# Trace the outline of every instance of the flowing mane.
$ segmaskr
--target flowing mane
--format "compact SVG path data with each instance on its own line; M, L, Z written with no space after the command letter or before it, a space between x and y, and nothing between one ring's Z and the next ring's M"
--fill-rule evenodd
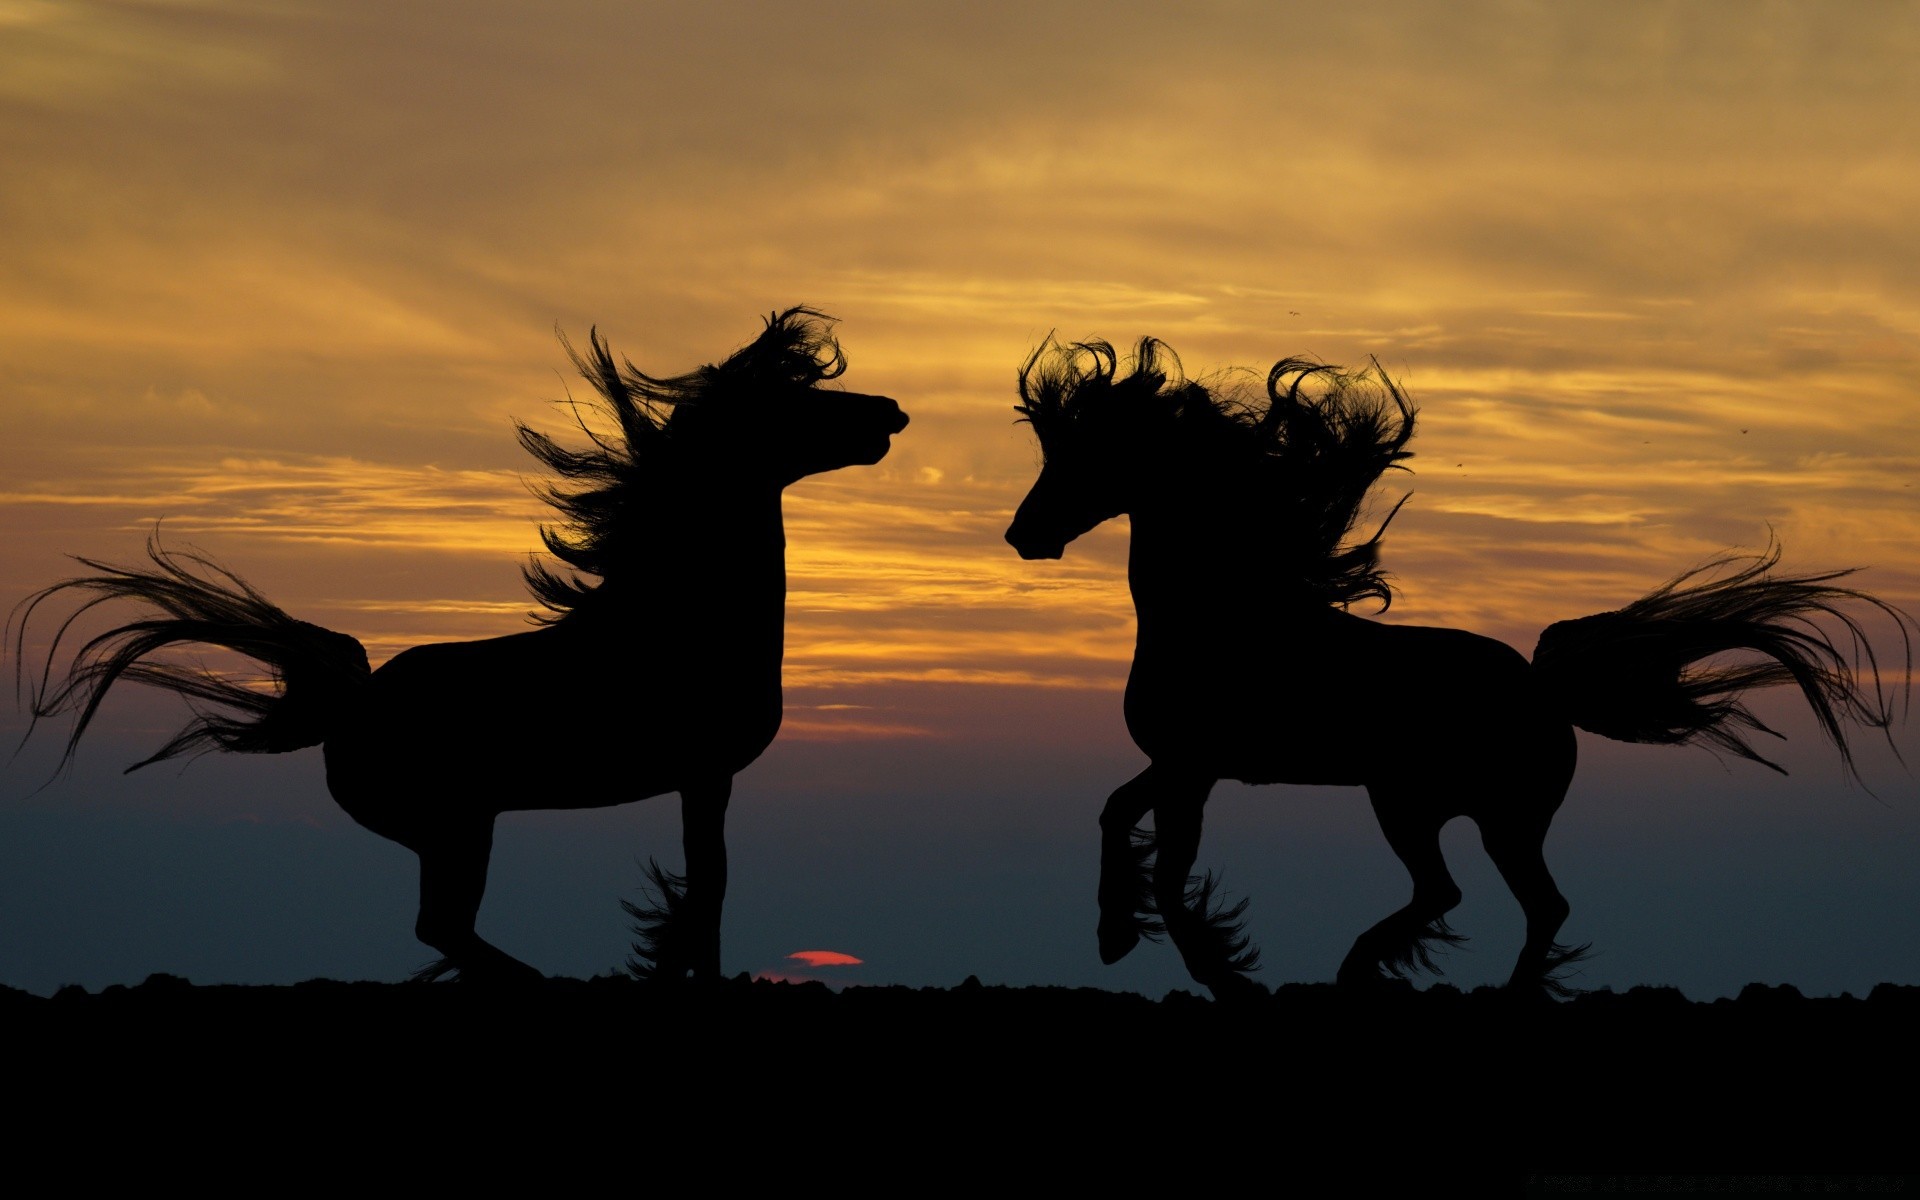
M596 433L575 404L575 420L592 445L575 451L523 423L516 423L520 444L561 479L535 489L565 520L540 527L543 545L569 569L559 573L536 559L522 569L526 584L547 611L534 619L552 624L579 610L633 554L660 502L656 474L675 449L674 416L683 407L743 405L781 388L807 388L837 377L845 370L845 357L831 331L832 318L811 308L795 307L770 315L760 336L722 361L679 376L654 378L623 357L618 360L593 328L588 352L582 353L561 333L560 339L577 371L592 385L597 398L590 407L614 423L618 434ZM584 582L579 572L599 577L600 583Z
M1389 606L1392 590L1378 560L1381 538L1399 503L1369 538L1347 545L1373 484L1412 453L1404 449L1414 434L1416 409L1378 365L1356 374L1300 356L1280 360L1268 372L1264 398L1255 398L1230 374L1206 383L1186 379L1176 355L1158 339L1143 338L1131 358L1122 361L1110 343L1097 340L1063 345L1049 337L1020 368L1018 411L1031 426L1048 459L1087 441L1147 439L1156 453L1173 453L1181 446L1203 448L1210 471L1239 471L1258 502L1274 509L1275 551L1316 599L1343 608L1369 597Z

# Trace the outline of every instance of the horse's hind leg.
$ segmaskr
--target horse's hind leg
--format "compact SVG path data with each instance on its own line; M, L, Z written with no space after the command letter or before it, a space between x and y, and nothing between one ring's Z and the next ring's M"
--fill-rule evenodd
M1389 844L1413 877L1413 894L1408 904L1367 930L1358 938L1338 971L1338 983L1349 984L1379 981L1383 970L1397 979L1416 966L1440 974L1432 958L1431 942L1455 944L1462 940L1447 927L1443 916L1459 904L1462 895L1446 866L1438 838L1447 814L1411 804L1404 793L1375 785L1368 790L1377 817Z
M440 952L445 957L419 972L420 978L433 978L456 969L463 980L481 982L537 980L540 972L479 938L474 928L485 888L492 841L492 818L480 822L464 823L420 838L415 848L421 862L420 907L415 931L420 940Z
M1558 889L1544 861L1543 849L1551 814L1544 818L1518 819L1510 815L1481 819L1483 846L1522 907L1526 922L1526 940L1507 987L1515 989L1538 989L1550 994L1565 994L1569 989L1555 978L1557 971L1585 957L1587 947L1569 948L1554 941L1571 908Z

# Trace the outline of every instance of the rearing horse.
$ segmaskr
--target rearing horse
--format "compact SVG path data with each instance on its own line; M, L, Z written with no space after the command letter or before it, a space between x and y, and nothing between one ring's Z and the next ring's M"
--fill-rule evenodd
M69 759L107 691L123 677L174 691L195 704L196 719L139 767L191 751L279 752L323 744L330 794L358 823L415 851L421 863L418 938L445 956L422 976L456 970L466 979L539 977L475 933L496 818L502 811L613 806L677 790L682 800L685 879L654 870L671 921L656 920L639 947L658 978L719 975L721 911L728 876L723 827L734 775L762 754L781 726L785 577L782 489L806 476L881 460L908 419L891 398L825 389L846 361L823 314L797 307L771 316L759 337L723 361L677 377L653 377L614 357L595 332L585 355L566 346L615 428L572 450L521 424L521 444L561 478L543 493L565 520L541 531L562 572L531 562L525 578L547 611L536 630L486 640L412 647L373 672L357 640L289 617L234 574L201 556L148 547L154 570L78 560L101 574L56 583L23 604L13 638L18 653L33 609L59 593L93 593L61 626L31 697L35 717L74 712ZM151 655L182 642L224 646L262 662L281 686L267 693ZM52 681L60 640L81 612L119 598L143 602L158 612L87 640L61 683Z
M1526 914L1526 937L1509 985L1562 991L1555 973L1583 953L1554 941L1569 911L1543 859L1543 841L1575 771L1575 725L1622 741L1706 744L1770 766L1741 734L1767 730L1738 699L1747 687L1794 683L1851 769L1846 723L1887 730L1893 717L1861 626L1839 606L1856 602L1894 617L1905 639L1910 619L1880 600L1832 582L1850 573L1774 576L1779 552L1725 557L1684 574L1624 609L1549 626L1531 661L1503 643L1460 630L1380 624L1345 612L1356 600L1391 600L1377 554L1385 523L1367 540L1349 542L1362 502L1382 473L1408 457L1416 410L1391 379L1290 357L1271 368L1263 397L1185 380L1163 344L1146 338L1125 367L1105 341L1061 345L1049 339L1022 366L1017 411L1033 426L1045 465L1005 536L1025 560L1059 558L1071 540L1121 513L1131 516L1129 580L1137 614L1137 645L1124 703L1129 732L1152 765L1112 794L1102 814L1099 950L1109 964L1164 928L1195 978L1222 997L1248 990L1257 955L1237 923L1246 903L1220 911L1211 875L1191 881L1206 800L1216 780L1365 786L1387 842L1413 877L1411 901L1361 935L1338 971L1346 984L1431 966L1431 943L1459 941L1442 918L1462 899L1441 855L1440 829L1465 814ZM1854 655L1845 655L1808 617L1829 618L1847 631ZM1700 661L1730 650L1759 651L1763 661L1716 666ZM1154 833L1137 828L1152 810Z

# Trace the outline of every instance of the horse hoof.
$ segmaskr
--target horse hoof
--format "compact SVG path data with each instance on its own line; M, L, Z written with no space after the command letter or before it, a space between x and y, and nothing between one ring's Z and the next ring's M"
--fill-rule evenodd
M1335 986L1354 995L1410 994L1418 990L1412 980L1388 970L1383 963L1369 960L1357 960L1343 964L1336 975Z
M1117 928L1102 922L1098 932L1100 958L1104 965L1113 965L1128 955L1140 942L1140 932L1130 920Z
M449 956L416 973L415 978L425 982L453 972L457 983L487 987L510 987L536 984L544 981L545 977L537 968L498 951L464 958Z
M676 957L663 955L660 959L629 958L628 973L642 983L663 988L689 985L698 978L697 973L683 961Z
M1233 974L1207 984L1217 1003L1226 1004L1243 1004L1267 1000L1271 995L1263 985L1243 975Z
M536 969L523 964L516 964L512 967L496 966L477 971L463 970L460 977L462 982L488 987L514 988L533 985L544 981L545 977Z
M1376 965L1368 964L1359 966L1343 965L1337 973L1335 983L1339 988L1357 990L1376 989L1391 978Z
M419 968L410 975L410 983L431 983L437 981L447 974L457 972L458 964L450 958L443 957L435 960Z
M1522 1009L1549 1008L1555 1006L1560 998L1555 993L1551 985L1537 980L1528 980L1519 982L1509 982L1497 992L1505 1004Z

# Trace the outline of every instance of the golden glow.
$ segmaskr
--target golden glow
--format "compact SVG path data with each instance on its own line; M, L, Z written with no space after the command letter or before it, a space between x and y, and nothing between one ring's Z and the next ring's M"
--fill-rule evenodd
M645 370L680 372L745 341L767 309L806 302L842 316L851 389L896 395L914 418L883 465L804 482L788 493L790 738L938 736L928 714L843 701L843 691L941 683L974 689L985 706L1001 686L1116 689L1133 649L1122 522L1080 540L1060 563L1022 563L1000 538L1039 461L1012 412L1014 370L1041 337L1166 338L1195 374L1302 353L1356 366L1376 357L1423 408L1412 474L1389 476L1376 509L1413 490L1385 545L1401 594L1388 619L1468 626L1526 645L1545 622L1620 604L1713 552L1779 535L1793 567L1871 566L1860 585L1920 609L1920 277L1917 28L1902 9L1524 4L1481 10L1413 4L1341 14L1319 5L1232 6L1172 22L1157 8L985 6L961 25L911 7L727 15L663 7L615 15L476 3L455 27L432 13L370 5L0 3L1 280L3 584L17 597L68 572L63 552L129 562L153 526L234 566L290 611L361 636L377 661L412 643L513 632L531 607L516 577L543 516L509 420L565 431L566 364L550 331L599 329Z

